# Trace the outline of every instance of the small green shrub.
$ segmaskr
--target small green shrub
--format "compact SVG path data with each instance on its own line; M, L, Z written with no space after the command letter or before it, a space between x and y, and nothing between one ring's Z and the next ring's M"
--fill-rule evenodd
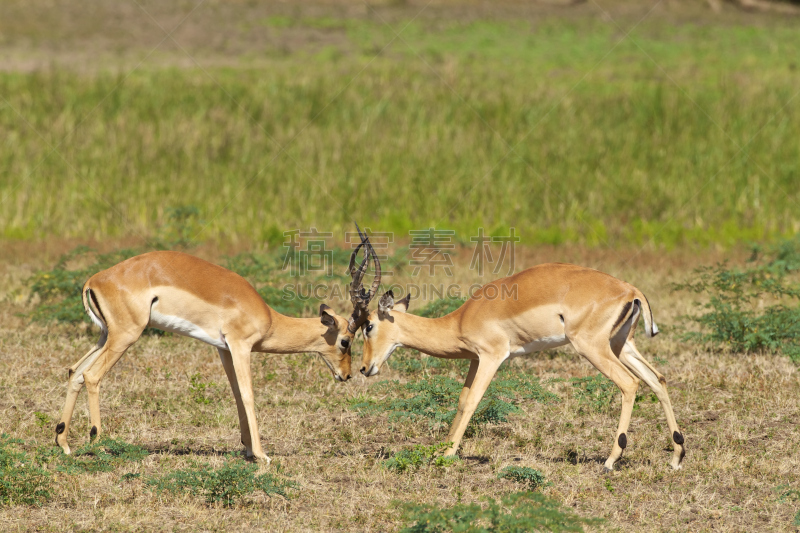
M796 305L800 297L800 286L797 281L800 270L800 238L794 238L766 248L754 247L752 256L746 268L733 268L724 263L695 269L692 278L683 283L673 285L673 289L693 292L701 296L705 302L696 302L695 306L700 312L684 319L700 326L700 331L689 331L684 338L722 347L727 347L736 352L781 351L800 364L800 308Z
M466 372L469 365L469 361L464 359L448 359L429 356L423 356L415 351L399 348L386 363L393 369L404 374L416 374L421 372L425 372L430 374L445 373L451 370L456 370L460 372Z
M213 392L214 385L210 383L205 382L199 373L196 373L190 377L190 382L189 386L191 399L196 403L206 405L211 403L212 399L209 395L209 393Z
M466 299L462 298L448 297L434 301L428 304L419 311L417 315L428 318L436 318L444 316L454 311L463 305Z
M456 457L446 457L438 455L451 445L451 443L441 443L430 446L418 445L397 452L390 458L382 463L386 469L395 471L400 473L425 466L444 467L449 466L460 460Z
M613 382L603 376L599 375L580 378L571 378L569 381L574 388L574 396L582 403L587 403L594 411L604 411L609 409L619 389Z
M227 507L243 502L245 497L253 492L260 491L268 496L277 495L288 497L287 491L298 486L294 482L283 480L271 473L256 475L259 468L257 464L246 463L231 456L220 469L214 469L207 464L194 469L174 471L159 478L148 479L144 482L156 493L188 493L194 496L203 497L208 504L218 503ZM277 472L281 472L280 465L275 465Z
M15 449L22 441L11 438L3 433L0 437L0 505L41 505L51 497L50 484L52 479L51 474L39 466L35 460L26 454Z
M451 507L442 508L429 504L418 504L410 503L402 504L402 517L405 522L410 524L401 530L402 533L501 533L521 533L534 531L557 532L583 532L583 526L600 523L598 519L584 519L539 493L533 492L520 492L507 495L499 502L487 497L485 505L459 503Z
M287 293L283 288L267 285L259 288L257 291L264 301L273 309L282 314L290 316L298 316L307 315L317 311L319 307L320 302L313 298L300 298L295 294Z
M796 502L800 502L800 490L795 489L791 489L788 485L783 485L776 488L779 493L778 501L782 503L789 501ZM800 509L798 509L793 521L793 525L796 527L800 527Z
M529 467L507 466L498 474L498 478L510 479L511 480L523 484L527 484L531 491L536 490L545 484L545 475L539 471Z
M149 455L148 451L141 447L127 443L123 441L102 436L98 441L88 443L74 451L71 455L64 455L60 448L54 447L38 448L37 453L38 462L50 464L53 470L70 474L106 472L114 470L127 463L140 461Z
M51 419L46 413L38 412L38 411L34 413L37 420L37 425L42 428L49 426L53 423Z
M419 381L399 385L397 381L388 381L377 384L376 390L382 392L399 392L401 398L388 398L381 402L366 400L359 398L351 406L359 412L389 412L389 419L412 418L428 418L432 427L439 427L451 421L455 415L458 401L463 385L451 378L442 376L431 376ZM520 409L514 404L523 399L533 399L542 403L558 401L557 396L543 389L537 378L515 376L510 378L496 381L491 384L470 420L469 432L474 431L475 427L489 423L505 422L508 415Z

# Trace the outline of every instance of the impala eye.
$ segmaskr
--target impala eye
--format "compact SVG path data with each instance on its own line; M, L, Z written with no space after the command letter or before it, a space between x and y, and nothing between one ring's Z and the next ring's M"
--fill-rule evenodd
M366 328L366 333L367 333L371 332L374 326L373 324L368 324Z
M350 344L350 342L348 338L344 338L341 342L341 345L343 349L347 349Z

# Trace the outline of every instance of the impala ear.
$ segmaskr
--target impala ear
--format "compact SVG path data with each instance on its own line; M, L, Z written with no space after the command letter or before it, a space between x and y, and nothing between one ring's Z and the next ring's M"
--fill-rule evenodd
M394 304L393 311L405 313L407 311L410 301L410 292L405 297Z
M321 323L329 328L337 328L336 321L331 312L333 310L325 304L321 304L320 309L320 315Z
M379 301L378 307L379 313L385 314L389 312L393 308L394 304L394 297L393 292L390 290L383 295Z

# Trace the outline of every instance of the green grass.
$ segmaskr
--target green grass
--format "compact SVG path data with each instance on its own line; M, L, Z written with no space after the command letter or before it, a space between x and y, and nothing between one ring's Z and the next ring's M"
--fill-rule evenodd
M498 478L509 479L521 484L528 485L528 490L536 490L545 485L545 476L539 471L529 467L507 466L498 474Z
M674 289L692 292L702 299L694 304L698 313L684 318L688 322L694 322L701 330L687 332L684 337L736 352L772 352L781 351L800 364L800 309L797 304L800 297L800 282L797 277L800 270L800 239L794 238L765 247L754 247L752 256L745 266L730 266L726 263L697 268L684 283L672 285Z
M798 228L797 191L800 121L793 99L797 89L793 52L800 46L799 32L778 23L760 26L675 24L646 20L623 42L615 25L586 19L525 21L424 19L392 21L281 16L245 21L245 29L264 28L288 37L299 31L323 31L333 39L327 49L259 54L260 63L249 63L246 56L235 67L137 69L129 75L65 70L0 73L0 131L5 132L0 147L0 238L154 236L175 213L170 206L197 206L197 224L190 233L174 235L178 242L252 240L279 243L284 230L314 226L339 233L350 228L354 217L373 228L406 236L409 228L452 227L466 243L479 225L501 233L513 225L526 243L585 243L725 244L784 235Z
M458 457L446 457L438 455L448 449L451 443L441 443L429 446L423 445L416 445L410 448L404 449L397 452L391 457L383 462L383 466L388 470L394 471L400 473L406 472L418 469L423 466L444 467L450 466L459 461Z
M0 437L0 506L11 505L41 505L51 497L52 492L51 487L52 477L50 473L43 469L26 453L17 448L22 444L21 440L12 438L3 433Z
M179 470L173 471L163 476L146 480L146 485L155 492L176 494L187 493L204 499L206 503L212 504L219 503L227 508L244 502L247 496L257 491L268 496L276 495L288 497L288 491L297 487L296 483L282 479L274 473L257 474L260 467L256 464L248 464L231 457L224 465L216 469L204 464L192 469ZM274 469L279 475L283 471L277 464Z
M611 380L599 374L598 375L579 378L572 378L568 381L573 385L574 397L580 402L589 406L593 411L602 412L610 409L615 398L619 392L619 389Z
M350 403L353 409L362 413L388 412L390 420L409 419L428 419L432 428L439 428L451 422L456 413L459 395L463 387L462 383L451 378L439 375L434 375L401 385L395 381L388 381L377 384L372 390L378 392L386 392L390 396L383 400L377 400L370 398L357 397ZM516 404L525 399L531 399L543 403L558 402L558 396L542 388L538 379L525 376L509 376L492 382L471 418L467 431L467 435L472 435L477 427L493 423L506 422L509 414L520 411Z
M451 507L442 508L429 504L406 504L402 506L404 519L409 525L400 531L404 533L443 533L447 532L460 533L521 533L531 531L566 532L582 532L584 524L597 524L598 520L581 518L554 501L534 492L521 492L507 495L498 502L492 498L486 498L486 504L482 506L476 503L470 504L459 503Z
M47 465L48 469L72 475L83 473L95 474L101 472L109 472L115 470L128 463L140 462L149 455L148 451L139 446L127 443L121 440L103 437L96 442L89 442L76 450L70 455L65 455L59 447L50 446L37 448L36 459L41 465Z
M800 502L800 490L793 489L786 484L775 489L780 493L778 500L780 503L791 502ZM798 510L791 525L796 527L800 527L800 510Z
M431 302L414 314L428 318L436 318L444 316L460 308L464 303L466 299L453 297L447 297Z

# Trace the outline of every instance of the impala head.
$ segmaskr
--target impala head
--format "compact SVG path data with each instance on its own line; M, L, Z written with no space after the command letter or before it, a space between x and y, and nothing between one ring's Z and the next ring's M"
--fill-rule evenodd
M336 313L323 303L320 307L320 319L322 324L328 328L324 338L327 345L320 353L323 360L332 372L336 381L347 381L351 376L351 348L354 335L349 330L349 321Z
M400 329L395 319L398 314L405 313L410 301L410 293L395 303L392 291L387 291L379 301L378 309L369 314L363 328L364 338L364 344L361 373L368 377L376 375L384 362L388 359L396 348L400 346Z

